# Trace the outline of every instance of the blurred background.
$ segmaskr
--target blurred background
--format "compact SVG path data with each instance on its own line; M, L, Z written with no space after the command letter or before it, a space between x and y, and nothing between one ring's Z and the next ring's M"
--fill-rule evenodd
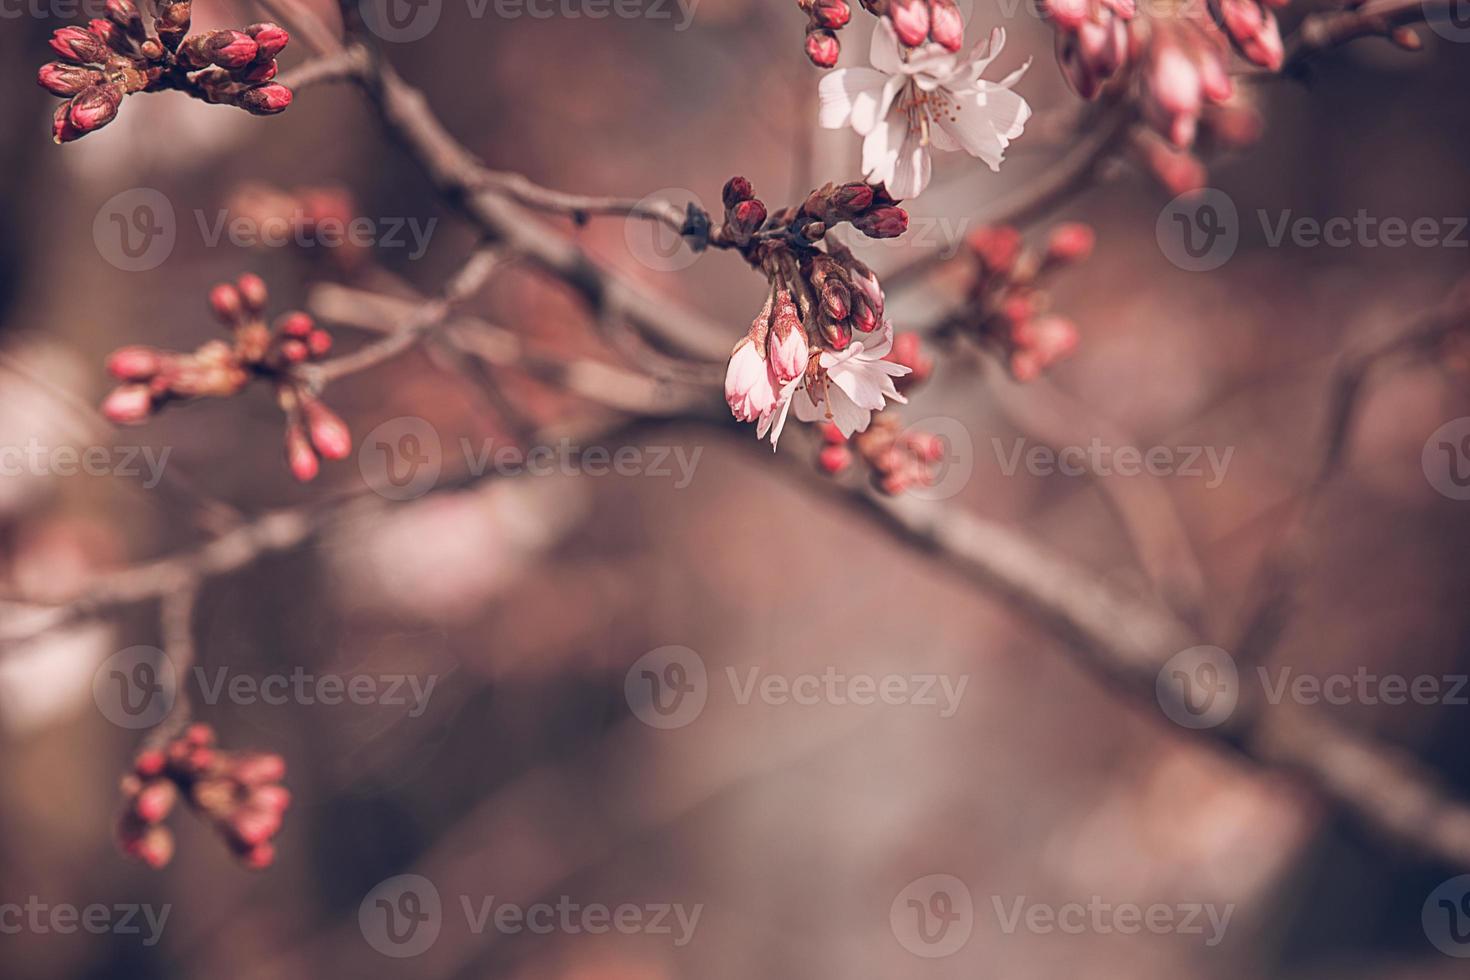
M1001 978L1463 978L1466 962L1437 948L1420 918L1427 896L1461 871L1419 862L1362 836L1301 790L1096 684L1024 617L802 486L747 431L675 424L626 433L632 443L698 459L693 477L532 475L343 516L306 545L206 583L194 627L207 675L433 679L423 703L240 703L197 704L226 744L281 752L293 798L272 870L244 872L197 819L175 815L179 855L156 873L119 856L111 840L118 785L139 738L98 711L92 678L109 655L161 641L152 605L45 634L0 654L0 903L170 907L156 935L0 926L0 974L17 977ZM1470 213L1466 51L1426 29L1418 56L1370 40L1324 57L1311 83L1255 86L1268 126L1259 145L1210 169L1242 214L1239 250L1210 274L1182 271L1159 249L1155 223L1171 195L1127 171L1056 214L1098 228L1096 255L1056 283L1052 300L1080 325L1078 354L1033 387L971 357L943 359L904 417L955 420L968 471L947 502L1024 530L1115 582L1198 597L1202 641L1231 645L1255 572L1314 468L1333 356L1436 305L1466 268L1465 247L1273 247L1256 214L1453 219ZM170 94L130 98L111 126L63 148L48 139L53 100L33 82L58 18L21 12L0 31L0 446L146 448L186 483L38 470L0 476L0 579L8 596L65 598L98 572L194 546L211 532L201 493L250 515L364 488L358 456L298 487L280 462L281 416L265 391L171 408L143 427L98 436L78 410L107 392L102 358L125 342L189 350L215 335L207 289L249 270L270 283L273 312L300 307L323 281L405 295L434 293L474 243L347 85L310 87L283 116L263 119ZM802 15L784 0L702 0L692 10L646 0L640 17L522 16L446 0L433 31L384 50L458 137L490 164L565 190L716 202L725 179L743 173L769 203L797 202L817 182L858 177L857 138L814 129L817 74L801 53ZM1442 677L1469 673L1465 504L1435 490L1420 460L1430 433L1470 411L1463 374L1427 363L1384 376L1311 529L1312 564L1271 667L1316 676L1365 670ZM540 422L592 409L509 371L494 374L507 407L418 352L334 386L330 400L359 438L392 419L422 418L442 440L446 478L462 472L461 443L502 445L518 416ZM565 230L602 261L741 335L763 299L763 283L730 254L689 255L614 217ZM957 249L984 205L1041 173L1065 144L1035 125L998 176L959 154L939 157L934 187L910 209L917 244L866 243L858 253L882 273L927 248ZM385 228L399 222L407 248L260 248L209 236L218 217L271 208L271 195L311 196ZM1080 445L1124 433L1135 446L1208 447L1231 456L1223 478L1043 475L1004 465L1016 443ZM466 309L568 354L615 362L567 289L517 266L500 273ZM1412 750L1470 797L1466 706L1354 702L1312 709ZM843 703L742 695L748 678L934 677L962 693L954 705ZM176 243L156 267L134 272L93 233L119 194L159 193L175 211ZM1075 104L1057 72L1049 29L1026 12L1007 18L976 0L968 37L1003 21L1011 36L1003 70L1036 59L1019 88L1042 117ZM664 728L632 697L639 659L668 647L706 672L703 710ZM368 912L427 880L438 899L437 935L412 958L385 954ZM476 918L486 906L638 907L646 928L531 931ZM945 956L913 931L908 902L962 916L923 891L932 874L969 910L970 932ZM889 298L898 329L954 296L949 276ZM1121 492L1144 536L1177 522L1187 552L1143 556L1116 514ZM239 26L267 17L248 3L198 2L197 27ZM1117 907L1172 909L1174 927L1119 930ZM1014 911L1113 908L1067 931ZM845 31L843 65L866 64L865 23ZM433 229L418 250L408 225Z

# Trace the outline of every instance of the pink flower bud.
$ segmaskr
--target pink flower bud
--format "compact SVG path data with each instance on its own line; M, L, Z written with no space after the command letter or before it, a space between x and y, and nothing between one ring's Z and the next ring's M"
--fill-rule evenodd
M235 779L246 785L256 785L279 782L286 775L286 763L281 755L274 753L252 753L237 760L233 773Z
M175 848L173 835L165 826L150 826L140 837L126 847L127 852L141 861L150 868L156 869L164 867L172 858Z
M330 352L333 343L331 335L323 330L313 330L308 336L306 341L309 352L312 358L321 358Z
M152 348L141 346L129 346L117 350L108 356L106 367L109 373L120 380L127 381L144 381L158 373L161 368L163 359L159 352Z
M950 52L958 52L964 43L964 23L960 10L953 0L930 0L930 37Z
M303 483L312 481L319 474L319 461L308 440L305 432L297 426L293 425L287 428L285 439L285 450L288 467L294 478Z
M121 94L110 85L95 85L87 88L73 98L68 111L68 120L72 128L81 133L91 132L104 126L115 118L121 101Z
M739 422L755 422L777 404L777 396L773 386L772 374L758 344L750 337L746 337L735 347L728 365L725 386L725 397L732 414Z
M747 239L763 225L767 218L767 208L759 198L740 202L731 209L732 230L740 241Z
M1220 0L1219 7L1224 28L1243 56L1254 63L1273 71L1279 70L1284 60L1284 47L1275 15L1264 8L1258 0Z
M871 207L874 199L873 188L865 182L851 182L838 187L832 194L830 200L831 209L836 213L838 220L849 219L856 216Z
M139 384L129 384L114 389L104 400L101 411L108 420L116 424L136 424L142 422L151 414L153 406L152 396L147 385Z
M230 30L220 30L207 35L200 49L200 53L205 61L227 69L237 69L245 67L255 60L259 52L259 47L255 39L242 32Z
M833 281L828 283L823 289L821 297L824 312L831 318L835 320L847 320L851 307L849 291L842 283Z
M1066 223L1056 227L1051 233L1047 248L1047 258L1049 262L1060 263L1071 263L1083 261L1090 256L1095 244L1095 234L1091 226L1081 223Z
M824 320L821 324L821 330L824 338L830 348L835 351L845 350L851 342L852 336L851 326L845 321Z
M150 783L142 788L133 804L133 809L139 819L149 824L161 822L172 809L177 799L177 788L173 782L161 779Z
M836 65L840 55L840 43L836 35L829 30L821 29L806 34L805 47L806 55L813 64L822 68L831 68Z
M931 25L929 6L925 0L891 0L889 7L888 16L901 43L909 47L917 47L927 40Z
M778 294L769 339L768 362L775 384L781 387L799 377L806 371L810 352L805 330L800 321L797 309L789 293L784 290Z
M300 364L310 359L310 352L305 343L296 339L286 339L280 345L279 349L282 359L289 364Z
M100 38L83 28L73 26L56 30L49 42L52 49L62 58L70 62L81 64L92 63L102 63L109 56L106 46Z
M242 844L251 847L266 842L279 831L282 822L281 815L278 811L252 807L241 807L229 820L228 827L233 837Z
M62 97L69 97L77 94L90 86L103 81L104 77L101 72L86 67L57 62L44 64L38 71L38 83L53 94Z
M263 870L269 867L274 862L276 854L275 846L267 842L262 842L252 848L242 856L241 860L245 867L252 870Z
M209 302L214 315L226 325L234 325L244 318L244 303L239 290L235 286L228 284L218 284L212 288L209 294Z
M277 323L277 329L285 336L303 339L309 336L315 328L315 323L311 316L303 312L293 311L282 316Z
M275 812L279 814L288 808L291 798L289 790L279 784L269 784L259 786L252 790L249 796L249 806Z
M284 111L291 104L293 96L290 90L279 84L269 83L246 91L238 97L237 105L256 115L270 115Z
M323 403L312 398L302 403L312 445L323 458L334 461L347 458L351 454L352 442L350 431L344 421Z
M138 753L134 760L134 770L138 775L146 778L159 775L163 770L165 763L165 756L161 750L149 749Z
M276 57L289 43L289 33L283 28L276 24L267 22L252 25L246 28L245 32L255 41L259 49L257 57L263 59Z
M269 295L265 282L257 275L248 273L237 278L236 285L246 309L255 314L263 312L268 302Z
M1045 0L1044 12L1056 25L1068 31L1073 31L1091 16L1091 0Z
M826 473L835 475L850 466L852 455L850 449L844 445L825 445L819 453L819 465Z
M895 206L884 206L875 209L855 219L853 223L863 234L876 239L885 239L899 237L907 231L908 223L908 214L902 209Z
M1018 230L1009 226L985 226L971 233L966 240L967 247L979 260L983 271L988 275L1009 275L1021 255L1022 240Z
M728 209L733 207L743 201L750 200L753 196L753 189L749 180L741 176L736 176L729 179L723 187L722 196L724 206Z
M279 69L277 63L273 60L254 63L242 69L237 70L231 74L239 82L249 84L257 84L270 81L276 77Z
M815 0L811 10L812 20L821 27L834 30L842 28L850 21L851 10L846 0Z
M1036 355L1039 366L1043 369L1071 354L1078 345L1079 337L1076 327L1069 319L1054 315L1044 315L1030 320L1016 329L1015 334L1022 347Z

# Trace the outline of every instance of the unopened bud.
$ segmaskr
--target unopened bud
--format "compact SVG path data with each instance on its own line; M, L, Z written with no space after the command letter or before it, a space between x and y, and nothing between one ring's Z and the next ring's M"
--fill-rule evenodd
M310 350L303 341L292 338L284 340L280 345L279 349L281 357L287 364L300 364L310 359Z
M329 460L339 460L347 458L351 452L352 442L350 432L344 421L320 401L313 399L304 403L303 408L312 444L321 456Z
M242 856L241 860L245 867L252 870L264 870L274 863L276 852L275 848L270 842L262 842L252 848Z
M1020 234L1015 228L1008 226L985 226L969 234L966 243L971 252L978 258L984 271L990 275L1007 275L1012 271L1020 255L1022 243Z
M82 66L58 62L44 64L38 71L38 83L54 95L65 97L76 95L88 87L102 81L104 77L100 71Z
M839 29L843 27L851 20L851 9L845 0L815 0L811 10L811 15L814 22L823 28L832 29Z
M960 10L953 0L930 0L930 37L950 52L957 52L964 45L964 23Z
M753 189L749 180L741 176L734 176L727 181L722 191L723 204L728 210L743 201L750 200L753 196Z
M851 461L851 451L846 445L825 445L819 453L819 464L824 471L834 475L846 469Z
M838 187L832 194L830 200L832 209L836 212L840 219L850 219L871 207L874 201L873 188L864 182L852 182Z
M1090 256L1095 244L1095 233L1089 225L1074 222L1057 226L1051 233L1047 248L1047 261L1051 263L1072 263L1082 261Z
M292 425L287 428L285 439L285 451L288 467L294 478L304 483L315 479L319 471L319 461L304 431L298 426Z
M166 780L156 780L143 787L138 794L133 804L133 809L139 819L146 823L155 824L163 820L173 808L178 796L177 788L173 782Z
M165 763L165 755L160 749L149 749L141 752L134 758L134 771L141 777L153 777L158 775L163 771Z
M906 232L908 225L908 215L903 209L895 206L882 206L874 209L854 220L853 224L864 234L874 239L885 239L898 237Z
M278 784L269 784L256 787L249 795L249 805L265 810L280 813L287 809L291 800L291 794L285 787Z
M765 222L767 218L767 209L763 202L758 199L753 199L740 202L731 209L730 214L734 232L739 239L744 240L758 230Z
M73 26L56 30L49 42L52 49L62 58L70 62L81 64L92 63L100 63L106 60L108 54L106 46L100 38L83 28Z
M152 396L147 385L139 384L128 384L115 389L104 400L101 410L103 415L110 421L116 424L136 424L142 422L152 413Z
M237 105L256 115L270 115L284 111L291 104L293 96L290 90L280 84L270 83L246 91L238 97Z
M80 133L87 133L103 127L115 118L122 98L121 93L111 85L92 85L74 97L70 104L68 119L72 127Z
M245 306L250 312L258 314L264 310L268 302L268 290L264 281L257 275L248 273L239 277L236 282L236 287Z
M143 381L157 374L161 367L162 359L159 352L152 348L141 346L130 346L116 350L107 357L106 368L110 374L122 381Z
M259 49L258 58L273 58L281 52L287 45L289 41L289 33L283 28L276 24L267 22L255 24L248 27L244 30L256 43Z
M823 309L829 317L835 320L846 320L851 309L850 296L848 289L841 283L836 281L827 283L822 292Z
M248 847L253 847L269 840L280 828L282 822L280 812L254 807L242 807L229 819L228 828L231 834L239 843Z
M255 753L245 756L237 761L233 774L234 778L247 785L253 785L278 782L286 775L286 765L283 757L275 753Z
M254 61L259 53L259 47L255 39L242 32L231 30L222 30L188 39L184 45L191 57L206 64L213 64L228 69L242 68Z
M172 858L175 848L173 835L165 826L150 826L129 848L129 853L151 868L156 869L166 866Z
M931 26L929 7L925 0L892 0L889 6L888 15L901 42L907 47L917 47L927 40Z
M137 40L142 40L145 35L144 27L140 13L136 5L130 0L107 0L105 8L107 16L116 24Z
M308 337L314 329L315 324L311 316L303 312L295 311L282 316L277 323L277 329L286 336L301 339Z
M821 330L824 338L830 348L836 351L845 350L850 343L852 338L851 326L844 321L835 321L828 319L822 319Z
M331 351L333 341L331 335L323 330L313 330L308 336L306 341L309 352L312 358L321 358Z
M840 43L835 33L825 29L818 29L807 34L805 42L805 51L810 61L815 65L822 68L831 68L835 66L840 56Z
M209 302L212 310L217 318L227 325L234 325L243 319L245 311L244 302L238 289L231 284L219 284L210 289Z

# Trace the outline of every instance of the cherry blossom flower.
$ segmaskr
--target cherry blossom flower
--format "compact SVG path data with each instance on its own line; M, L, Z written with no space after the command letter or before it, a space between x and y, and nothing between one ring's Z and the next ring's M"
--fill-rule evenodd
M930 148L948 151L962 149L998 171L1009 142L1021 135L1032 110L1024 99L1010 90L1030 63L996 83L980 77L1004 46L1006 33L997 27L986 44L977 46L966 56L954 55L937 44L926 44L911 51L902 48L891 24L883 19L874 30L870 56L873 67L842 69L827 74L820 83L819 124L830 129L850 126L864 138L862 166L866 179L883 185L895 199L911 198L923 191L931 176Z
M823 351L819 360L819 370L803 375L799 392L794 384L782 389L781 397L793 403L797 417L804 422L832 421L845 437L866 430L874 412L881 411L889 400L907 404L907 399L896 390L893 379L910 374L910 368L885 359L893 344L893 325L885 320L880 329L865 337L859 337L842 352ZM783 422L788 405L783 402L778 410ZM773 435L773 449L779 434L779 427Z

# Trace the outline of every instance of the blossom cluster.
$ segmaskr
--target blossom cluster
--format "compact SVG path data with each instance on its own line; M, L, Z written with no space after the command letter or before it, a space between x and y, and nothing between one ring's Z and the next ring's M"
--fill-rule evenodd
M1018 230L1007 225L979 229L966 240L974 265L969 301L960 326L980 341L999 349L1015 379L1027 382L1072 353L1078 345L1078 331L1071 319L1049 312L1050 298L1044 286L1054 272L1088 258L1096 239L1090 226L1069 222L1053 229L1044 250L1027 249Z
M725 221L711 241L735 244L768 281L767 299L744 338L735 346L727 370L725 392L728 405L737 420L757 423L757 435L777 445L790 410L804 421L830 420L847 434L866 428L873 412L881 411L889 401L904 401L892 382L910 369L885 359L893 343L893 327L884 314L884 294L875 273L827 233L845 221L874 239L894 237L906 231L908 216L884 187L857 182L819 187L801 205L769 215L744 177L734 177L724 186Z
M106 17L91 20L87 26L57 29L49 45L62 60L41 66L37 82L52 93L67 100L54 115L53 136L57 143L69 142L111 123L127 95L145 91L178 90L212 103L229 104L263 116L287 109L293 96L289 89L272 81L278 70L276 57L288 44L289 32L272 23L258 23L241 30L218 30L190 36L191 0L161 0L155 5L151 31L133 0L106 0Z
M196 724L163 748L146 748L135 757L133 771L122 780L123 808L117 823L118 842L123 852L156 869L170 862L175 846L173 834L165 824L180 798L219 832L239 861L247 868L264 869L274 862L275 848L272 839L281 828L283 815L292 798L281 782L286 770L284 759L277 754L223 751L217 747L215 733L209 725Z
M106 417L117 424L139 424L170 401L236 395L257 377L275 384L278 403L286 416L285 452L290 471L303 483L316 477L321 459L340 460L351 454L351 434L342 419L295 379L291 368L327 356L333 340L307 313L295 311L280 315L269 327L264 319L269 296L264 281L250 273L233 283L218 284L210 291L210 306L216 318L230 331L231 340L212 340L187 353L134 345L115 350L106 361L109 372L122 383L107 396L101 409Z
M929 43L907 48L900 32L885 19L874 30L870 52L871 68L845 68L825 75L819 85L819 124L825 128L851 128L863 138L862 169L866 180L886 186L897 198L913 198L923 191L931 179L930 150L963 151L984 161L993 170L999 169L1010 142L1020 136L1032 112L1028 103L1011 90L1030 62L998 81L985 80L983 73L1005 48L1005 32L997 28L986 42L960 57L945 45Z

